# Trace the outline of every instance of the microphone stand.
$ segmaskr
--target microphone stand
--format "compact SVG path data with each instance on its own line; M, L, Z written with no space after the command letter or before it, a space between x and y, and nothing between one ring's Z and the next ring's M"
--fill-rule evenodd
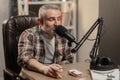
M87 39L96 27L98 26L98 32L97 33L95 42L91 51L90 52L90 56L91 60L90 65L90 69L99 70L100 71L104 71L113 69L118 68L118 65L114 64L111 60L110 61L108 57L105 57L100 59L97 54L98 48L100 43L100 39L102 30L103 22L103 18L98 18L92 26L88 31L78 43L76 43L76 46L70 51L73 53L77 52L78 50ZM99 62L101 61L100 60L105 62L103 63L104 62Z
M90 58L92 59L96 58L98 49L100 43L100 39L102 30L103 21L101 21L98 26L98 32L97 33L96 40L91 51L90 52Z
M97 56L98 45L100 41L100 36L102 28L103 22L103 18L98 18L92 26L88 31L83 37L76 45L71 51L73 53L77 52L78 50L86 40L97 26L98 26L98 31L96 40L94 46L93 50L91 50L90 55L91 59L92 58Z

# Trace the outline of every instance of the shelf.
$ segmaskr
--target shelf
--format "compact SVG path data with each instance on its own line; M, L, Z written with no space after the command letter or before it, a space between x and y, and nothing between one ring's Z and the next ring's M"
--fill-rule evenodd
M36 1L34 2L28 2L29 5L33 5L46 4L63 4L63 3L67 4L74 3L71 1L37 1L39 2Z

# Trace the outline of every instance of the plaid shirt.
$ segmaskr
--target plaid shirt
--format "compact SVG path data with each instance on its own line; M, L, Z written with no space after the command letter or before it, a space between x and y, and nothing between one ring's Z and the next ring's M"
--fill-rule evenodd
M38 61L44 64L45 55L48 55L45 53L44 42L42 38L43 34L42 31L39 26L35 26L35 27L25 30L20 36L18 44L18 64L21 66L26 67L27 65L28 60L32 58L36 59ZM55 52L53 57L53 61L51 62L55 63L60 64L67 62L72 63L73 61L73 57L71 53L70 52L70 47L67 46L67 40L64 38L62 38L58 37L55 33Z

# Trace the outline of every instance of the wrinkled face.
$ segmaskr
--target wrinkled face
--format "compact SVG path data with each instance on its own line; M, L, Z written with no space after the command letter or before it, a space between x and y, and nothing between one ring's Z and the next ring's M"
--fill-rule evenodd
M44 18L43 20L43 27L46 32L52 32L53 34L55 26L56 25L61 25L62 23L62 15L61 11L53 9L50 9L46 10L45 20Z

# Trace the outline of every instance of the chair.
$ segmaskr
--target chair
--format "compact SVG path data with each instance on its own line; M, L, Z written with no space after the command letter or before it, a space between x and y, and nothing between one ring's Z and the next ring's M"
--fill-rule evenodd
M4 76L4 80L27 80L19 76L20 70L21 72L21 67L17 64L18 48L18 40L21 33L26 29L32 27L39 24L37 22L37 17L23 16L14 16L16 17L12 17L7 20L4 21L2 26L3 36L3 45L4 49L5 65L5 69L3 70Z

